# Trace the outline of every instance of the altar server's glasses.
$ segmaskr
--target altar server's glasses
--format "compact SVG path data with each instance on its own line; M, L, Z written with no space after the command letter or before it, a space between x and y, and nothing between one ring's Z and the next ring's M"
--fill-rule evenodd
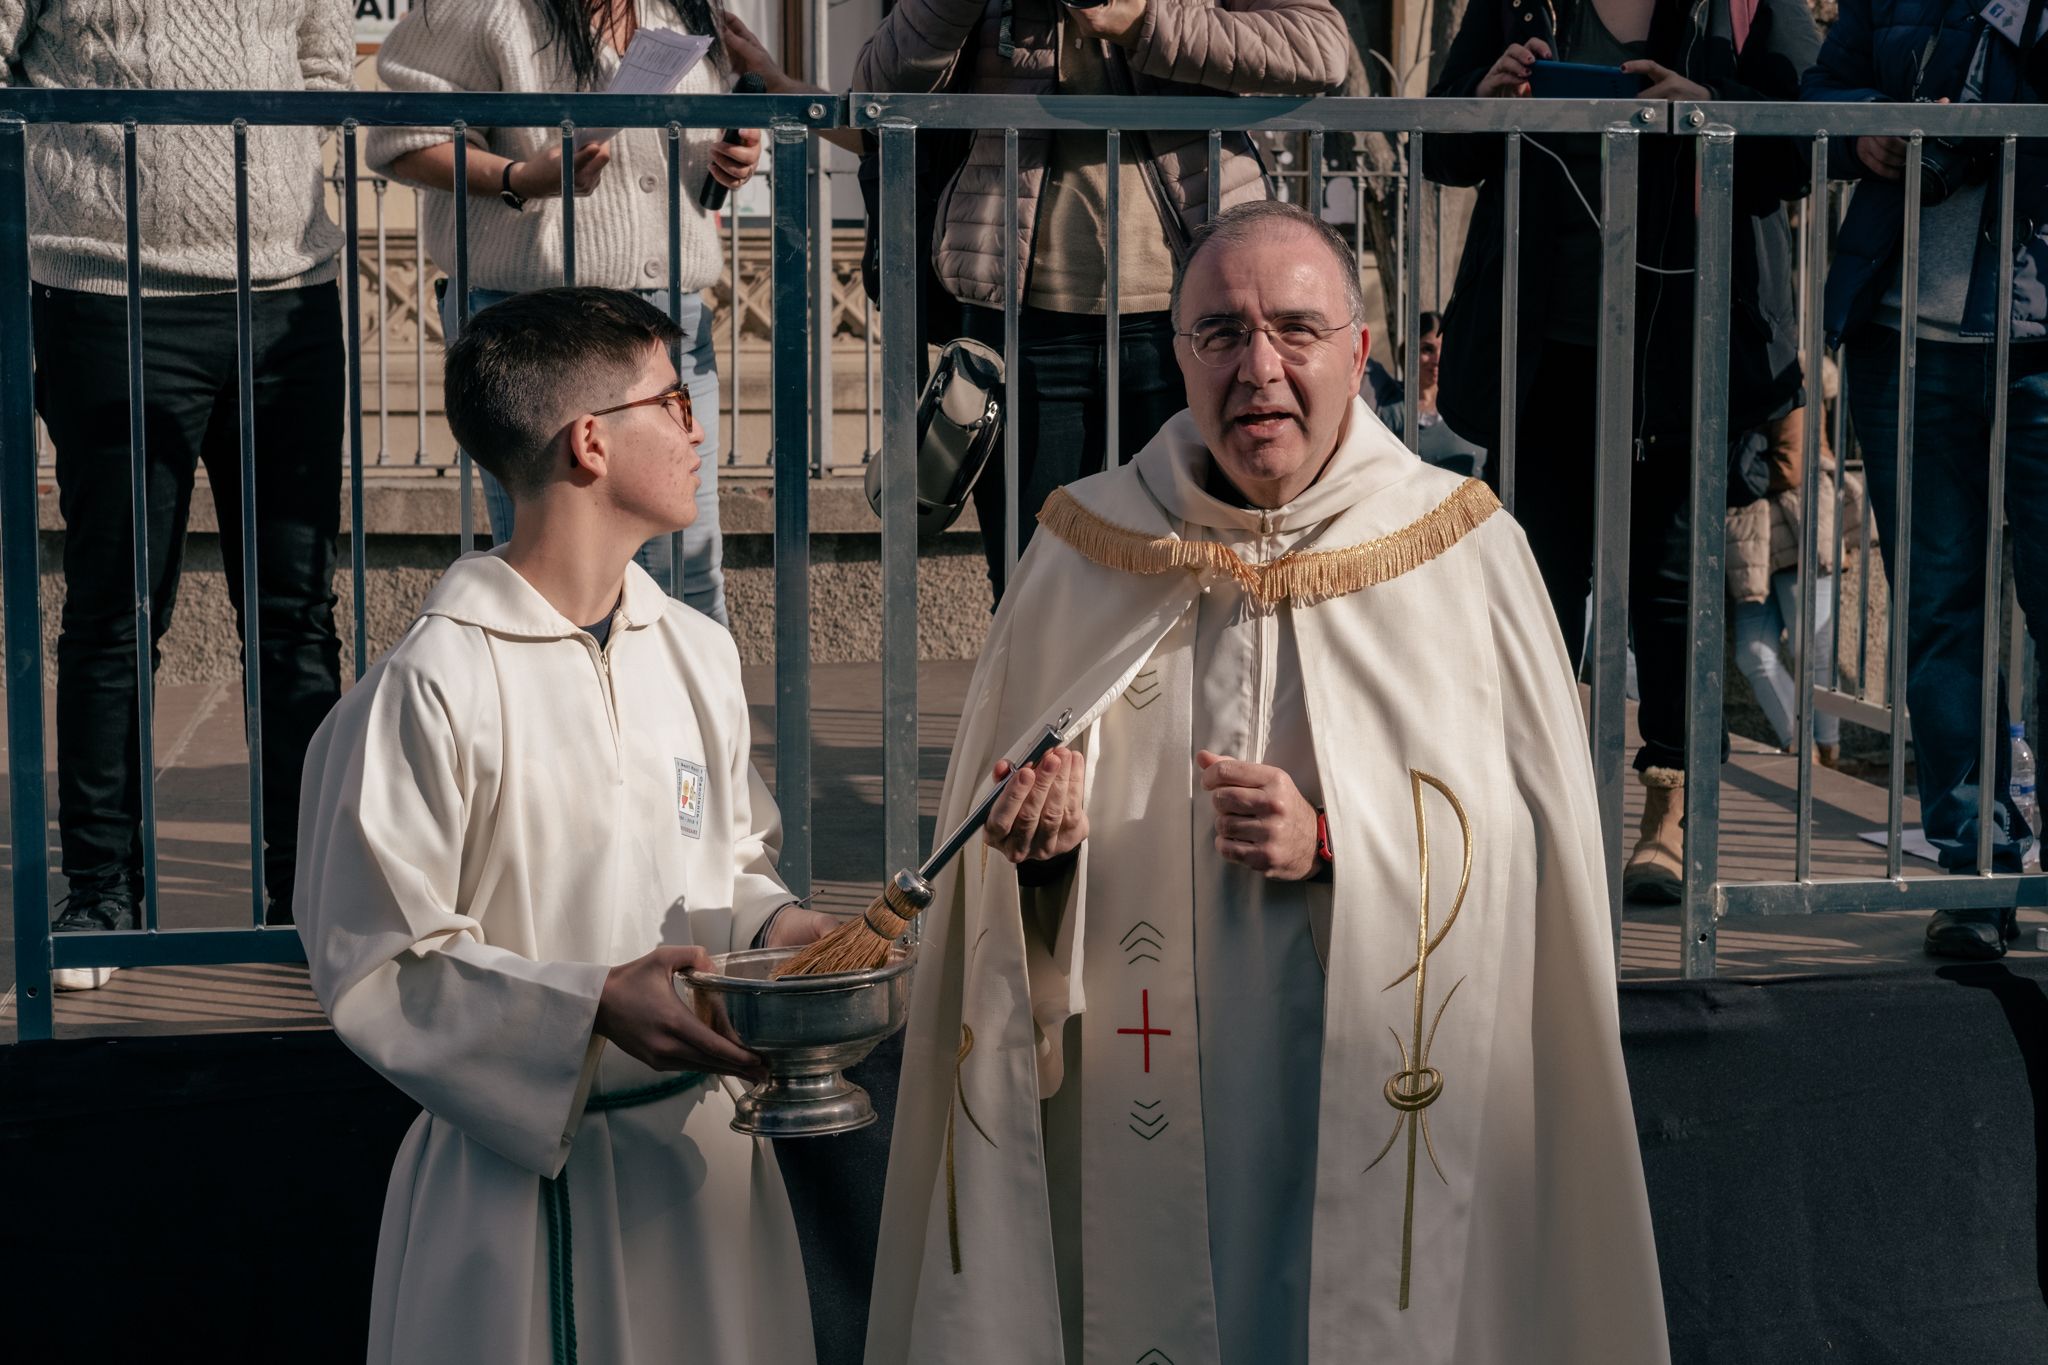
M600 416L639 407L659 405L665 408L687 431L695 426L692 400L687 390L679 384L652 396L593 411L590 416Z
M1286 363L1302 363L1334 335L1349 328L1349 322L1326 327L1309 318L1291 318L1255 327L1236 318L1212 317L1197 322L1193 328L1177 334L1188 339L1197 359L1213 367L1236 362L1255 333L1263 332L1281 360Z

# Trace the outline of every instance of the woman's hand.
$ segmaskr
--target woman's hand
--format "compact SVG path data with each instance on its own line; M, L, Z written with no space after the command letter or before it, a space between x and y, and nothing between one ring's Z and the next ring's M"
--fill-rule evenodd
M1642 77L1646 82L1637 99L1705 101L1712 98L1711 92L1704 87L1681 76L1659 63L1644 59L1623 62L1621 70Z
M1512 43L1479 83L1475 94L1483 98L1519 98L1528 96L1530 70L1535 61L1552 59L1552 48L1541 38L1531 38L1525 43Z
M729 189L737 189L751 179L757 168L762 154L762 135L760 129L735 129L739 138L738 143L721 141L711 146L709 170L715 180Z
M1135 41L1147 8L1147 0L1105 0L1100 5L1066 10L1066 19L1080 32L1127 47Z
M559 196L561 192L561 154L559 143L553 143L546 153L513 163L510 187L524 198L532 199ZM575 192L578 197L588 196L595 190L611 157L611 145L608 141L585 144L577 149L573 164Z

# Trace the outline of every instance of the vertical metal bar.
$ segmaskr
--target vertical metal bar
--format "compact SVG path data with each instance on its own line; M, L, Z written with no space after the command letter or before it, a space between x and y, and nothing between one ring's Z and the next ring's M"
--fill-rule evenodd
M1701 186L1695 258L1693 430L1695 434L1690 495L1691 551L1689 603L1695 629L1688 650L1685 811L1682 970L1687 979L1713 976L1717 933L1719 776L1723 727L1726 479L1728 450L1729 322L1732 234L1732 189L1735 137L1724 129L1709 129L1696 143Z
M1322 218L1325 187L1325 133L1318 128L1310 133L1307 140L1306 195L1306 206L1309 212L1318 218Z
M1112 468L1121 463L1120 417L1120 229L1121 129L1111 128L1105 132L1107 179L1105 212L1107 220L1106 239L1105 310L1106 326L1106 452L1104 468Z
M2013 218L2018 140L2010 134L2001 140L1998 225L1998 276L1991 424L1986 500L1984 604L1980 648L1977 871L1981 875L1991 875L1995 810L1999 806L1994 744L2008 743L1998 702L2000 640L1998 626L2003 597L2003 519L2008 433L2013 259ZM2015 705L2025 690L2015 657Z
M125 236L126 240L127 357L132 574L134 602L137 764L144 887L142 927L156 930L159 914L153 723L154 637L148 518L149 511L140 230L138 128L131 119L123 126Z
M862 289L863 375L863 460L872 458L879 452L876 440L877 401L877 312L873 301Z
M736 203L728 215L729 223L728 263L731 281L729 315L730 419L727 428L726 465L737 464L738 431L740 420L740 384L741 298L742 276L741 272L739 216ZM773 169L771 165L764 173L773 186Z
M11 829L11 901L14 912L18 1036L25 1041L49 1039L53 1028L48 874L47 797L43 762L45 727L40 607L37 449L39 440L34 408L30 262L25 163L26 123L15 117L0 117L0 482L0 556L4 556L5 688Z
M1003 469L1005 520L1002 528L1005 587L1014 575L1019 555L1020 525L1022 519L1018 435L1020 347L1019 331L1022 287L1018 260L1018 173L1019 136L1016 128L1007 128L1004 137L1004 346L1005 379L1004 464Z
M1418 449L1420 428L1419 407L1421 398L1419 329L1420 299L1419 276L1421 260L1421 196L1418 191L1425 135L1411 131L1407 150L1408 192L1404 204L1402 236L1405 242L1402 263L1402 319L1403 377L1405 400L1404 443L1411 452Z
M1207 134L1206 199L1207 219L1212 220L1220 213L1221 131L1212 129Z
M811 264L815 274L816 329L813 336L813 369L810 387L813 430L811 452L812 473L822 478L831 464L832 426L835 410L832 345L836 331L837 314L833 260L833 230L829 173L825 165L828 152L824 143L813 143L809 151L813 159L812 200L815 218Z
M1433 310L1441 311L1445 303L1445 294L1443 248L1443 185L1431 183L1429 187L1433 220L1432 247L1430 254L1432 279L1431 305Z
M1628 573L1633 456L1633 388L1635 340L1635 273L1640 142L1633 128L1612 129L1602 138L1602 270L1596 358L1598 404L1595 425L1595 533L1591 643L1591 742L1607 869L1621 867L1623 842ZM1618 872L1609 881L1610 913L1617 967L1619 962L1622 894Z
M354 623L353 677L360 680L367 661L366 583L367 573L364 478L361 297L358 179L358 125L351 119L343 124L343 154L345 238L345 298L347 313L347 394L350 441L350 547L352 580L351 595ZM378 283L381 316L385 277L380 195L378 199ZM380 324L380 408L382 404L382 346L386 328ZM380 419L380 444L385 423Z
M380 176L372 180L377 262L378 314L378 351L377 355L379 430L379 440L375 463L381 466L387 462L389 450L389 298L388 247L385 205L388 182Z
M917 798L917 602L915 480L916 338L912 327L891 328L885 350L882 495L884 858L878 876L919 861ZM915 315L920 246L917 241L915 129L892 119L880 132L882 164L880 248L883 311L892 318L907 319Z
M565 120L561 126L561 182L563 285L573 287L576 283L576 200L575 177L576 140L573 122Z
M1802 470L1803 508L1795 586L1797 599L1792 623L1795 686L1794 731L1796 736L1795 881L1806 882L1811 876L1814 734L1813 646L1815 593L1818 587L1818 540L1822 390L1821 327L1824 237L1812 211L1825 202L1827 139L1818 137L1811 142L1807 210L1802 216L1800 279L1801 358L1808 384L1802 424Z
M258 517L255 454L253 295L251 281L247 121L237 118L233 125L235 200L236 276L239 443L240 447L243 626L246 723L248 741L252 923L257 928L266 922L262 757L260 590L258 563Z
M413 197L415 229L413 243L415 339L415 417L416 435L415 466L424 465L427 437L425 351L425 335L427 328L427 274L428 264L417 225L422 221L420 210L422 191L415 187ZM457 183L466 183L461 180L462 170L457 170Z
M1838 354L1836 361L1837 397L1832 419L1831 442L1837 468L1832 492L1834 500L1831 590L1830 652L1829 689L1841 691L1843 619L1843 581L1846 577L1844 516L1849 454L1846 427L1846 354ZM1817 374L1812 381L1815 400L1825 402L1823 375ZM1868 511L1859 519L1867 533ZM1858 599L1867 609L1867 599Z
M775 509L774 576L776 649L776 793L785 831L780 870L786 884L800 895L809 894L812 874L809 457L810 414L805 400L811 362L811 316L807 265L810 246L810 132L800 125L777 122L771 130L775 152L772 241L775 286L771 376Z
M1503 505L1512 516L1516 504L1515 477L1516 442L1519 413L1519 294L1523 134L1512 130L1506 136L1505 155L1501 315L1500 393L1495 476Z
M668 292L670 321L681 328L681 242L682 200L680 165L681 126L673 121L667 125L665 141L667 184L666 244L668 259ZM667 586L670 595L680 601L684 596L684 533L679 530L671 533L670 580ZM671 362L680 376L683 366L682 342L679 337L671 346Z
M444 344L452 346L466 329L470 313L469 268L469 196L463 188L454 195L455 273L451 284L456 296L456 326L454 335L444 337ZM467 555L474 549L474 476L468 451L458 449L459 503L458 554ZM459 120L453 125L454 143L454 185L466 188L467 130L465 124ZM421 405L423 409L425 400L422 392Z
M1917 377L1917 316L1919 292L1923 137L1917 130L1908 137L1904 184L1904 219L1901 250L1901 316L1898 388L1894 551L1888 601L1890 624L1887 664L1887 691L1891 724L1887 830L1887 877L1896 880L1902 876L1904 779L1907 720L1907 605L1909 601L1912 515L1913 428Z

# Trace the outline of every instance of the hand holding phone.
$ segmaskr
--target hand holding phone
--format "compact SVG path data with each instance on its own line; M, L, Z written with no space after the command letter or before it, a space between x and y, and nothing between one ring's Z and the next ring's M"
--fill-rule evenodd
M1529 94L1536 98L1589 99L1634 99L1642 97L1646 82L1646 76L1625 68L1538 59L1531 64L1528 80ZM1655 64L1630 62L1630 66Z

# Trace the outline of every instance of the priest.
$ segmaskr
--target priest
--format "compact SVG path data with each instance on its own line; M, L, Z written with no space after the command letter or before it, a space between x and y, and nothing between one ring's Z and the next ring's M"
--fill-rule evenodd
M346 1045L424 1108L397 1154L384 1210L370 1312L368 1360L394 1363L703 1362L707 1365L808 1365L814 1349L794 1225L776 1166L761 1144L731 1131L730 1076L760 1076L761 1059L703 1023L679 996L677 974L731 948L809 942L832 921L795 903L776 875L778 812L749 761L749 726L735 646L724 629L675 600L632 560L642 543L693 519L702 429L669 356L679 333L666 315L627 292L585 288L527 292L476 314L447 354L446 407L457 441L510 490L519 512L510 544L459 559L435 586L406 637L363 676L316 734L305 773L297 917L316 994Z
M1174 294L1177 348L1190 402L1131 463L1072 485L1051 499L976 671L942 801L941 828L960 818L1046 722L1071 709L1070 743L1018 775L990 816L984 853L957 862L926 914L887 1189L869 1340L870 1363L1234 1365L1374 1361L1419 1365L1652 1365L1669 1359L1655 1252L1619 1041L1604 867L1583 716L1561 639L1523 535L1486 488L1419 462L1357 400L1368 347L1355 262L1344 238L1296 207L1263 201L1227 211L1198 233Z

